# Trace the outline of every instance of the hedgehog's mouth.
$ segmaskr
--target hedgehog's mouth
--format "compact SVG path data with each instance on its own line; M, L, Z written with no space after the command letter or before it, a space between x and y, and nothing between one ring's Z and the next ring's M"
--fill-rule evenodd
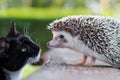
M58 42L53 42L51 41L47 43L47 47L49 48L53 47L58 48L63 48L62 43Z
M57 48L62 48L62 45L58 44L59 45L53 45L47 44L47 47L50 48L52 47Z

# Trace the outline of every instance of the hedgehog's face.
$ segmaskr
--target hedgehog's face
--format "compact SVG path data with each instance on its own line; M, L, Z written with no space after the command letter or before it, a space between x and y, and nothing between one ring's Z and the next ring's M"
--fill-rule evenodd
M52 40L47 43L48 47L62 48L71 48L72 47L74 43L73 42L74 38L69 32L63 31L52 31L53 36Z

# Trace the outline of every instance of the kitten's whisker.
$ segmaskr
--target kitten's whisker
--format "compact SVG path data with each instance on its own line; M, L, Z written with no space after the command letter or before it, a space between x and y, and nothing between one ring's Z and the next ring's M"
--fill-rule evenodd
M28 33L29 25L31 24L27 24L26 27L26 35L30 36L29 35L29 31Z
M40 44L40 41L38 41L38 44Z
M34 32L30 33L29 34L30 37L34 34L36 33Z
M24 35L26 35L27 34L26 30L27 24L25 24L24 27Z
M28 33L29 25L31 24L26 24L25 23L24 28L23 32L24 30L24 35L28 35L29 37L29 31Z
M26 34L25 29L25 24L23 30L24 36Z
M36 42L36 44L40 44L40 41L38 39L34 42Z
M34 42L38 44L38 39Z

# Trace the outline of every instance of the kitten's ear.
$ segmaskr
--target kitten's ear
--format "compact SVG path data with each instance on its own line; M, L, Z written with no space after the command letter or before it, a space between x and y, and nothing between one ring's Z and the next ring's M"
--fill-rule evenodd
M6 38L0 38L0 58L3 57L5 57L5 51L8 50L9 46L8 42L4 39Z
M4 38L0 38L0 52L1 50L5 45L5 39Z
M18 35L18 33L16 29L15 22L13 21L12 20L10 26L9 31L6 37L16 37L14 36Z
M70 28L65 28L65 31L69 32L72 36L75 36L74 30Z

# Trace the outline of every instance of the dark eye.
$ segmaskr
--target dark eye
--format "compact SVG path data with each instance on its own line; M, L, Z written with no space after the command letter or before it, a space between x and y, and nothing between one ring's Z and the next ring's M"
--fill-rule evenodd
M21 49L21 52L24 52L22 53L27 52L27 48L23 46Z
M63 38L64 38L64 35L61 35L58 37Z

